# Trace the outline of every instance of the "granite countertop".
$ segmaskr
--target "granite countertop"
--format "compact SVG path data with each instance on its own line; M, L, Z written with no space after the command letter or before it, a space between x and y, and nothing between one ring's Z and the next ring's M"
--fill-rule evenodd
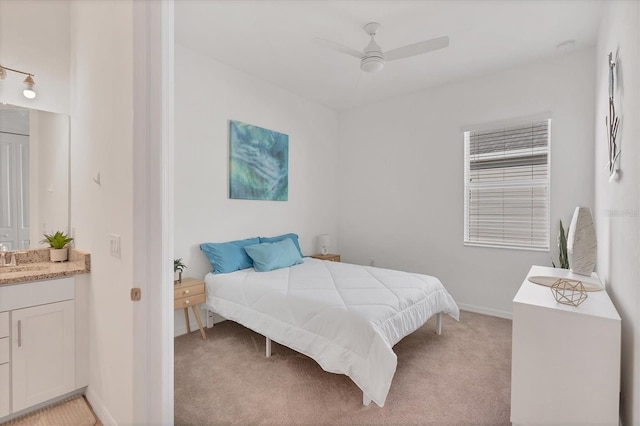
M79 274L85 274L90 272L90 254L84 251L71 248L69 254L69 260L65 262L51 262L49 258L49 248L41 249L28 250L16 252L16 260L17 266L9 267L0 267L0 285L7 285L42 280L52 279L71 276Z

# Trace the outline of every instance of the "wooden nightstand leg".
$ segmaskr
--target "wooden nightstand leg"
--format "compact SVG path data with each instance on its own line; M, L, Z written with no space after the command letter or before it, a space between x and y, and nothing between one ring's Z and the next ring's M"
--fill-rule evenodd
M193 311L195 317L199 327L201 335L203 339L203 340L207 340L206 334L205 333L203 329L202 323L199 315L196 309L196 307L197 306L193 305L191 307Z
M184 308L185 320L186 324L188 333L190 333L191 332L190 327L190 323L189 319L188 308L186 307Z

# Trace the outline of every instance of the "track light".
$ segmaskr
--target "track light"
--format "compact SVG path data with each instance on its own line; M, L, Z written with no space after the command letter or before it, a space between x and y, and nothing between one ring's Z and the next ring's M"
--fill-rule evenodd
M33 89L35 83L32 77L32 75L29 75L25 78L24 83L26 87L23 91L23 95L28 99L33 99L36 97L36 93Z
M23 74L27 76L24 81L26 87L23 91L23 95L28 99L33 99L36 97L36 93L34 90L35 83L33 78L33 74L15 69L10 68L0 65L0 81L5 79L7 75L7 71L11 71L16 73Z

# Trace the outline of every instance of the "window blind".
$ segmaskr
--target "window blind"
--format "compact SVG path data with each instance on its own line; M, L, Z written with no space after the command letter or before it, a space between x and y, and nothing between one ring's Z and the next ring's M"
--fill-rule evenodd
M528 249L549 250L550 241L549 210L549 161L550 119L484 130L464 132L465 152L465 219L464 240L465 244Z

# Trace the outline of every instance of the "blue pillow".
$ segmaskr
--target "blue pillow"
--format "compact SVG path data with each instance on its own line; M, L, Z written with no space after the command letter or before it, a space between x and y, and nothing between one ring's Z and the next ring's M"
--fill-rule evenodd
M233 272L237 270L245 269L253 266L253 261L247 254L244 249L245 246L259 243L259 237L249 239L232 241L223 243L204 243L200 245L201 250L205 253L212 267L214 273L226 273Z
M255 270L259 272L264 272L287 267L302 263L302 258L298 250L290 238L285 238L282 241L245 246L244 249L253 260Z
M281 241L285 239L291 239L293 242L297 250L301 257L304 257L299 246L298 235L293 233L285 234L279 236L271 237L260 237L260 243L270 243L277 242Z

